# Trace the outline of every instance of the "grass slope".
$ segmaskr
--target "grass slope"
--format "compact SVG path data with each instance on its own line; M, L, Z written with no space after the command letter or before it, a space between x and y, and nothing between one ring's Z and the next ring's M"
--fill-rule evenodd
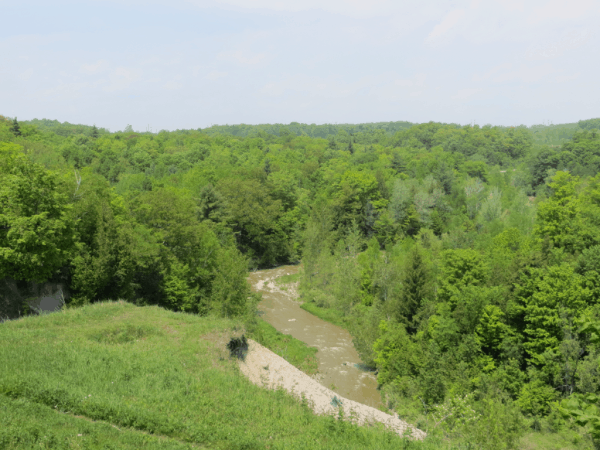
M47 406L24 399L13 399L0 395L0 448L5 449L28 449L32 448L51 449L74 449L78 448L110 450L165 449L187 449L202 448L202 446L181 442L173 439L152 435L132 429L119 428L106 422L92 421L83 417L77 417L59 412Z
M231 360L223 350L228 338L241 333L241 323L232 320L200 317L167 311L156 307L139 307L119 302L92 305L38 317L29 317L0 324L0 397L0 423L7 424L0 429L0 447L17 448L209 448L245 449L262 448L440 448L434 443L415 443L404 440L377 427L358 427L331 417L315 416L308 407L282 391L270 391L254 386L240 374L236 362Z

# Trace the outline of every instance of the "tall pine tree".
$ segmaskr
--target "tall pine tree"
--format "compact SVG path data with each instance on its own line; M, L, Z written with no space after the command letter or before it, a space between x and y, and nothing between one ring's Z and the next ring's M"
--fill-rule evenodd
M394 153L393 156L391 164L392 167L398 174L405 171L406 170L406 166L402 157L399 153Z
M403 291L398 305L397 314L398 321L405 324L409 332L415 332L418 326L418 313L421 307L430 294L430 278L428 269L419 248L415 246L410 253L407 266L403 278Z
M16 136L21 136L22 134L20 130L20 126L18 122L16 116L13 121L13 123L10 129L11 132Z

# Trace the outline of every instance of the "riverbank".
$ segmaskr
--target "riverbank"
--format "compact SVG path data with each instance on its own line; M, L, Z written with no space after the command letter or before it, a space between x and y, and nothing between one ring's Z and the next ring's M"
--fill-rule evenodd
M241 374L236 361L230 358L225 348L229 339L245 332L240 321L170 312L157 307L140 307L120 302L106 302L37 317L29 317L0 324L0 360L10 363L0 366L0 448L24 449L38 446L46 448L212 448L235 449L285 448L294 449L367 448L396 449L405 445L400 437L379 427L361 427L327 416L315 415L309 407L282 390L268 390L255 386ZM413 442L411 448L431 449L440 447L426 443Z
M258 317L252 324L246 323L246 327L250 327L248 336L269 349L276 354L306 374L310 376L318 374L318 361L316 355L318 350L291 336L277 331L273 326Z
M396 417L369 406L347 399L328 389L268 349L253 341L249 341L249 350L244 360L239 362L241 371L256 385L270 389L283 389L307 404L316 414L342 417L346 420L358 425L373 425L380 423L387 429L401 436L409 436L413 439L422 440L426 437L426 433Z

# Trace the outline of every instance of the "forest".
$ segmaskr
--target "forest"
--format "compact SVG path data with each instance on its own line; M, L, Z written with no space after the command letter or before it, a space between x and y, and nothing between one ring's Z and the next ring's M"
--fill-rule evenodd
M252 316L257 303L246 282L247 271L300 262L300 290L305 309L347 327L364 362L375 370L387 407L421 427L430 419L448 436L462 436L475 421L486 419L499 448L512 448L527 429L569 435L574 446L581 438L600 443L600 118L569 124L513 127L403 122L322 125L292 124L211 126L205 129L151 132L117 131L44 119L25 121L0 116L0 277L21 283L54 281L68 286L67 308L113 299L201 315ZM1 315L27 314L26 305L12 304Z

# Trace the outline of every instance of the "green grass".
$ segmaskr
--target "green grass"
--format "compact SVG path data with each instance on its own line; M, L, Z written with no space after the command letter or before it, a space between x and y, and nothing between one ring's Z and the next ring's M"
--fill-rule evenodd
M348 328L348 318L344 316L342 312L334 308L326 308L317 306L314 302L306 302L301 305L301 308L314 315L328 322L346 329Z
M29 317L0 324L0 413L2 446L10 448L187 448L192 447L233 449L290 448L376 448L380 449L415 448L426 449L441 448L434 442L416 443L407 441L378 427L360 427L329 417L314 415L309 407L282 391L271 391L254 386L240 373L236 362L230 359L224 349L229 338L242 332L242 322L211 317L203 318L153 307L137 307L126 303L112 302L92 305L38 317Z
M561 432L529 432L520 440L520 448L523 450L536 450L540 449L547 450L592 450L595 448L589 436L583 436L575 431L567 430L561 430Z
M108 450L113 449L133 450L142 449L183 449L203 448L200 446L182 442L172 439L154 436L132 429L122 429L105 422L97 422L81 417L77 417L59 412L47 406L21 398L15 400L0 394L0 449L29 449L33 448L48 449L75 449L79 448Z
M316 356L317 348L310 347L301 341L278 331L271 325L259 318L256 324L249 336L250 337L280 356L307 374L312 375L318 373L318 362Z

